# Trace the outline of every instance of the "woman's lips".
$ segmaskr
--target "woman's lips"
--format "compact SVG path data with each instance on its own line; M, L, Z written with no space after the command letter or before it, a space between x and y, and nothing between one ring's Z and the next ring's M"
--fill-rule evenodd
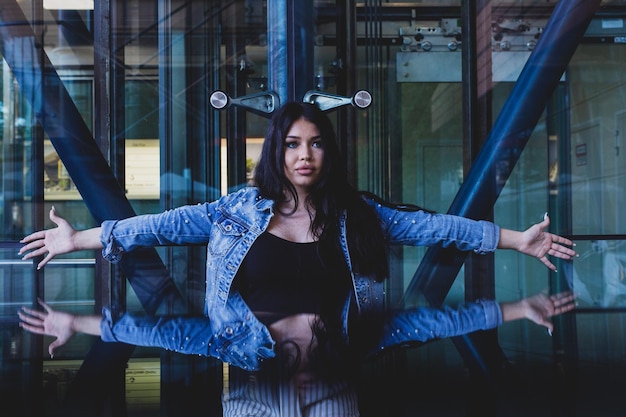
M310 175L314 172L314 168L309 166L305 166L307 167L300 167L295 170L301 175Z

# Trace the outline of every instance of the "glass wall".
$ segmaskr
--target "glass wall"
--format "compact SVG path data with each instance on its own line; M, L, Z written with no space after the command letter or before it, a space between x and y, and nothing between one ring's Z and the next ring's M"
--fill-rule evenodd
M525 67L540 41L560 29L549 20L560 11L558 1L411 2L349 1L282 2L274 0L186 1L4 1L0 14L1 69L0 86L0 220L0 384L2 416L105 415L151 416L220 415L222 390L228 389L229 368L217 360L103 341L81 334L49 356L50 339L23 332L15 312L23 305L37 307L38 298L63 311L98 315L103 307L140 313L202 315L204 304L206 247L162 247L132 255L120 265L111 265L95 250L59 257L40 270L17 255L23 235L56 225L48 218L51 208L81 230L114 219L208 201L251 183L268 119L281 102L311 97L329 108L354 185L391 201L415 204L434 211L477 215L510 229L523 230L550 214L550 231L574 238L580 257L572 262L555 260L559 272L552 272L536 259L501 250L493 256L442 259L436 248L392 248L390 281L386 283L386 306L452 305L485 297L509 302L544 290L554 292L570 287L579 295L576 312L555 319L555 334L527 320L506 323L497 330L384 352L363 366L362 416L511 415L620 415L619 388L626 382L622 354L626 340L622 331L626 301L626 223L621 218L626 166L621 164L626 118L625 82L626 2L590 2L559 18L584 28L558 39L563 50L573 50L566 61L542 62L562 69L550 85L542 68ZM513 140L502 131L532 113L538 117ZM537 86L550 87L542 102L524 102ZM497 140L509 144L491 159L480 159ZM363 109L355 104L357 91L368 92L373 101ZM472 180L488 163L493 165L481 181ZM439 277L435 286L426 277L429 270ZM532 70L540 78L521 78Z

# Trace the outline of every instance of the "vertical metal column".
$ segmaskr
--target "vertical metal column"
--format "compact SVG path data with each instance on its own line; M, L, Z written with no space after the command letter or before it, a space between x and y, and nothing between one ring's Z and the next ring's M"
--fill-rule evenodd
M245 109L235 107L226 113L227 149L227 177L228 187L227 192L233 192L246 184L246 137L247 113ZM244 73L247 69L244 64L240 66L239 59L245 59L246 38L236 31L224 39L226 53L226 57L232 57L233 63L226 66L227 75L226 80L228 93L234 97L245 96L246 90L247 78ZM239 14L232 11L229 15L233 20L229 26L236 27L235 17ZM231 8L244 7L236 3Z
M487 137L492 123L492 60L491 51L492 25L491 0L471 0L463 3L461 10L463 25L462 70L463 108L463 158L464 173L468 173ZM476 362L472 360L472 351L466 351L464 342L456 338L452 340L463 357L469 358L466 409L469 416L477 415L486 416L494 415L496 411L496 403L492 397L493 387L489 378L485 378L485 373L475 366ZM469 301L482 298L495 299L494 254L478 255L473 253L468 255L465 265L465 299ZM507 360L499 345L497 328L468 335L469 340L483 355L486 368L496 371L502 369L501 363ZM495 194L495 176L482 186ZM489 210L486 219L493 220L493 211Z
M345 96L349 96L356 91L357 70L356 25L356 9L355 0L338 0L336 6L338 22L337 20L336 74L337 94ZM357 130L355 112L340 107L337 111L337 138L346 162L351 181L356 183L357 163L354 152L348 152L347 149L355 149L356 141L354 134Z
M302 2L294 0L267 0L268 59L268 77L269 89L277 93L281 103L294 100L300 101L308 90L312 89L314 85L313 56L313 37L314 11L313 2L308 1Z
M561 109L567 108L569 87L569 79L564 85L559 85L548 106L548 115L546 119L547 133L556 137L558 141L550 141L550 146L548 152L549 161L558 161L559 171L559 178L548 186L558 188L557 194L550 193L549 200L549 213L551 213L551 225L559 233L572 233L572 211L571 207L572 193L570 180L572 171L572 161L571 157L572 147L570 124L570 113ZM553 366L555 382L552 386L551 398L554 416L572 416L576 414L576 401L578 378L578 343L576 319L576 315L562 315L553 318L554 325L558 331L553 340ZM556 265L559 273L551 275L550 289L554 292L559 292L569 289L568 277L573 277L573 263L557 260Z
M474 0L465 2L462 7L463 33L462 64L463 81L462 85L463 93L463 141L464 157L463 164L465 174L469 171L488 135L492 118L492 78L491 37L492 33L491 24L492 23L490 0ZM495 298L495 292L493 279L494 271L494 259L493 254L484 256L469 254L465 269L465 285L466 299L473 300L479 298ZM496 186L493 176L491 182L482 185L486 189L494 190ZM491 209L486 217L491 220L493 217Z

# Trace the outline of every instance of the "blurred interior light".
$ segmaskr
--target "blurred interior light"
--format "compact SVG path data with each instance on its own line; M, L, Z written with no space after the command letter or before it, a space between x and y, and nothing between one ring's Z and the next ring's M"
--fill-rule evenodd
M94 0L44 0L43 5L44 9L53 10L94 10Z

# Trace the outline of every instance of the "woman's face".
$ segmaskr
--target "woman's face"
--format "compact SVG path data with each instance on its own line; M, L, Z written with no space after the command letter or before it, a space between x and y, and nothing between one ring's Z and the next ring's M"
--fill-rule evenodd
M319 180L323 164L324 152L322 141L318 127L304 118L300 118L293 123L285 138L284 149L284 168L286 177L294 186L298 192L305 192Z

